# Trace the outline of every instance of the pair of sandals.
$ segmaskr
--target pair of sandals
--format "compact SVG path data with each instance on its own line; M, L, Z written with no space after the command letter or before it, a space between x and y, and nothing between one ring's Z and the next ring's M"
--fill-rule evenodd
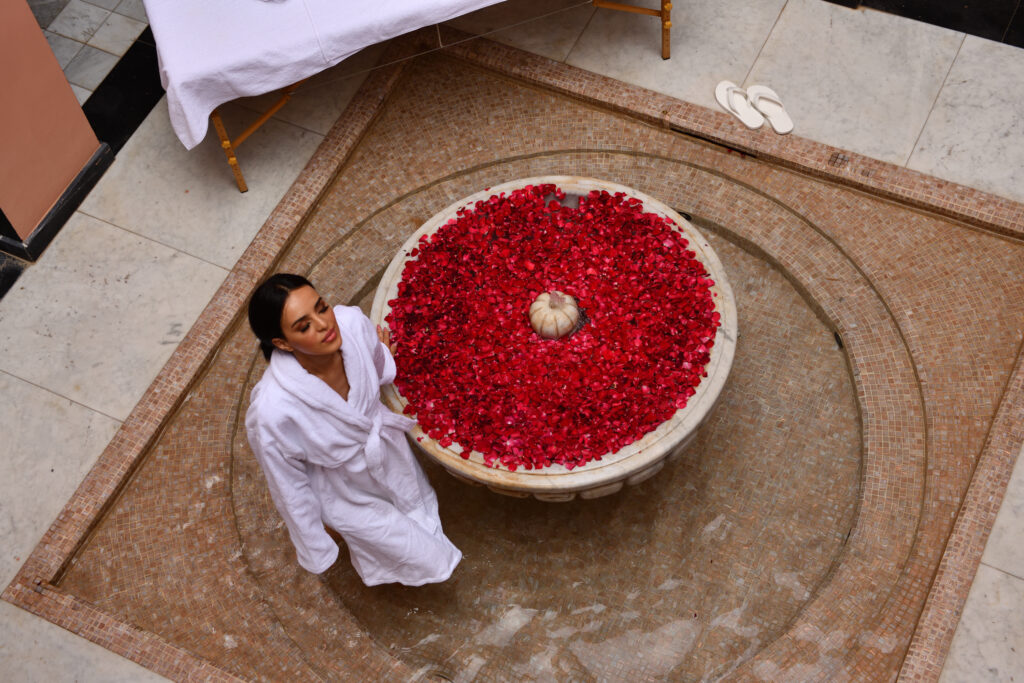
M766 86L754 85L745 90L730 81L722 81L717 85L715 93L716 99L725 110L738 118L743 124L752 129L760 128L766 120L777 134L788 134L793 130L794 124L777 93Z

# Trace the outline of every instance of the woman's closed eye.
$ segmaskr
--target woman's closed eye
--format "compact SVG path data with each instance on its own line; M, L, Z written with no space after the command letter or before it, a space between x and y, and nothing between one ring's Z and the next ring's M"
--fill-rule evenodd
M316 312L322 315L328 311L328 305L321 298L316 305ZM309 330L312 322L306 319L298 329L301 334Z

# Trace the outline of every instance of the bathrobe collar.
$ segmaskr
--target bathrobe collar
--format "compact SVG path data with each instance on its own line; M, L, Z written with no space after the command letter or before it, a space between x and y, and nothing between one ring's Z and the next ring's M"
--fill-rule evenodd
M343 336L342 350L346 373L350 387L348 400L344 399L323 380L306 371L292 354L274 349L269 370L275 382L296 400L321 415L347 443L343 445L336 441L333 451L309 456L321 466L336 467L353 455L352 449L363 449L370 475L387 489L395 483L388 478L384 468L385 447L382 438L392 441L404 439L404 433L416 423L413 419L392 412L379 401L379 381L370 350L363 349L354 336L359 332L343 327L339 319L339 329Z

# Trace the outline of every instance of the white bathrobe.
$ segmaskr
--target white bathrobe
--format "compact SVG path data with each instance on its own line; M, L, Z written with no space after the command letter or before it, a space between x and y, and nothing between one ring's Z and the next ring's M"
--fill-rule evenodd
M380 386L395 379L395 361L376 335L374 326L358 308L337 306L334 310L342 342L342 352L350 388L347 401L320 379L305 371L292 354L275 349L267 371L253 390L246 418L247 437L266 477L270 493L287 526L301 566L314 573L322 573L334 563L340 549L324 529L324 523L339 532L346 541L353 566L366 585L398 582L411 586L447 580L463 555L442 532L436 496L414 457L403 433L415 422L391 411L379 401Z

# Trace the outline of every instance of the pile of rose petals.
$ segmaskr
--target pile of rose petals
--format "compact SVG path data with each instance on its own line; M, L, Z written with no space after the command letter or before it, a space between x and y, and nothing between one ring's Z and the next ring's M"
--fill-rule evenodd
M533 469L557 463L571 469L618 450L644 436L685 406L703 377L720 319L709 288L715 284L670 220L644 211L639 199L595 191L580 199L579 208L561 206L565 195L555 185L539 185L491 197L463 210L411 250L387 320L397 344L398 388L425 433L445 447L458 442L467 458L471 449L482 454L487 465ZM566 338L545 341L532 330L527 310L539 293L554 290L574 296L588 323Z

